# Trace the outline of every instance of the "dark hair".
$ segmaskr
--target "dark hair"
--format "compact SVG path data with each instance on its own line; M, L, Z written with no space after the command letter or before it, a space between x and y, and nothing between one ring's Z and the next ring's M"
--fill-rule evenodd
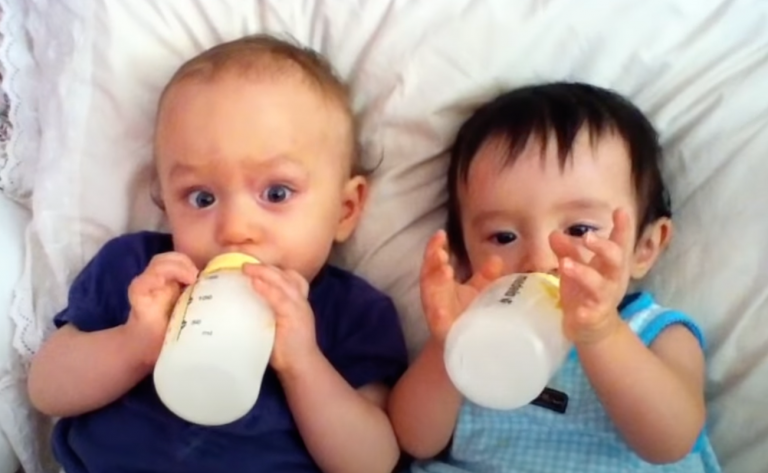
M572 148L577 134L586 127L593 142L607 133L616 133L625 141L630 155L633 183L638 201L639 215L638 234L659 218L671 216L670 199L661 176L660 163L662 153L657 133L652 124L636 106L616 92L583 83L556 82L547 84L527 86L510 91L483 105L462 125L451 148L448 175L448 210L447 231L452 252L462 263L466 263L467 255L462 231L458 192L460 184L465 183L473 160L482 146L491 139L500 138L506 140L508 147L507 163L513 164L531 140L537 139L544 148L550 136L555 136L561 167L572 158Z

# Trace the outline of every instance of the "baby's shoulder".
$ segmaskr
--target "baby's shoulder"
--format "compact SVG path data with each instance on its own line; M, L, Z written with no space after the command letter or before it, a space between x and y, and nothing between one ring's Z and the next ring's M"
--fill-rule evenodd
M77 276L70 287L67 307L55 317L54 322L57 328L71 322L81 330L88 331L100 330L113 327L124 323L130 309L127 294L127 289L132 280L146 269L147 265L154 255L172 250L172 241L169 235L152 232L140 232L122 235L107 241Z
M106 242L90 261L80 274L79 279L107 278L114 281L120 281L126 284L143 271L155 255L173 250L172 237L167 234L155 232L144 231L121 235Z
M119 260L128 258L133 259L146 260L147 264L156 254L172 251L173 247L172 239L171 235L165 233L146 231L129 233L118 236L106 242L102 247L95 257L110 260Z
M641 339L647 345L651 345L658 337L662 333L669 328L675 326L682 326L688 329L698 340L703 347L704 343L703 332L696 321L684 311L667 307L658 303L650 292L638 292L627 296L620 307L621 316L629 326Z
M310 297L322 300L328 300L344 306L364 306L382 304L391 304L391 298L362 277L337 266L327 265L313 282L310 287Z

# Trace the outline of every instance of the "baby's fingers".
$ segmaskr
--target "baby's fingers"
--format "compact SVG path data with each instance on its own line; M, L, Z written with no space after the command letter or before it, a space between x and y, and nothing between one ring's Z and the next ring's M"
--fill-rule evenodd
M420 283L420 290L422 302L428 316L444 307L455 298L455 276L453 268L449 264L436 269L422 277Z
M167 278L161 274L153 273L148 273L134 279L128 287L128 297L132 307L136 308L137 305L153 304L156 301L162 304L167 304L176 300L181 294L182 289L179 283L169 283Z
M568 285L574 285L580 297L588 298L593 301L600 301L605 280L601 274L594 268L586 264L581 263L569 258L565 258L560 261L561 293Z
M633 238L629 215L624 209L618 209L613 212L613 227L610 235L609 240L613 242L620 248L626 248L632 245Z
M593 259L592 266L601 272L606 278L616 279L621 277L624 269L624 259L625 257L623 248L617 245L614 241L601 238L592 233L587 233L583 239L585 247L594 253L596 259Z
M276 317L294 313L294 309L296 306L296 291L286 284L280 283L275 284L274 281L269 281L262 278L254 278L252 281L252 286L256 292L263 297L274 313Z
M166 283L170 284L174 283L184 285L191 285L195 283L198 274L196 269L190 268L181 263L174 262L163 266L157 270L156 274L163 278Z
M265 287L279 289L279 292L297 301L305 297L304 288L305 284L299 283L292 275L275 267L261 264L248 264L243 267L243 272L252 279L255 290L259 287ZM263 283L263 285L257 284L258 283Z
M190 259L185 255L178 253L164 253L153 258L144 274L145 276L150 274L162 277L162 283L179 283L185 285L191 285L196 281L198 274L198 269Z
M298 290L300 295L304 298L308 297L309 289L309 283L306 278L296 271L292 270L287 270L285 273L288 279L294 286Z
M550 236L549 240L550 246L557 257L560 260L567 258L583 263L588 263L589 261L585 258L584 251L576 244L575 239L560 232L553 232Z
M447 250L447 237L444 231L440 230L431 238L426 247L423 260L421 273L422 277L426 276L432 273L441 271L444 266L448 264L449 258Z
M436 294L453 287L454 277L454 273L453 269L449 264L449 256L446 248L447 244L447 239L444 231L441 230L434 235L428 244L425 253L420 276L420 287L423 301L430 301L440 295Z
M157 274L147 273L133 279L128 288L128 294L130 299L135 299L135 298L151 294L156 288L163 287L164 281L165 281L163 277Z

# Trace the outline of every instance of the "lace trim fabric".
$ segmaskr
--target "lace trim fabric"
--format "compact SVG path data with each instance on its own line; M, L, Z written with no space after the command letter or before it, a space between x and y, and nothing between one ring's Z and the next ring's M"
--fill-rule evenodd
M0 169L3 169L8 162L7 152L8 140L9 142L12 127L9 119L8 100L8 95L4 92L0 96ZM2 83L4 73L4 69L0 63L0 83ZM2 191L4 187L0 179L0 191ZM0 35L0 44L2 41L2 35Z
M0 85L0 192L3 191L4 187L2 178L3 172L8 162L7 151L8 142L10 138L11 126L9 118L8 101L8 96ZM0 84L4 83L3 78L5 75L5 67L3 61L0 61ZM4 44L4 30L0 28L0 44ZM2 23L3 17L3 11L0 7L0 24Z
M46 117L59 110L47 108L59 106L57 101L46 101L43 97L55 97L58 89L65 86L60 82L71 65L79 31L83 31L85 13L91 6L79 0L0 0L0 36L0 63L2 67L2 90L5 96L5 110L7 121L0 122L0 134L5 131L5 138L0 141L0 192L30 208L34 207L33 189L36 169L45 163L44 151L52 146L46 144L40 131L43 127L52 131L49 135L59 136L62 131L58 125L60 113L47 122ZM53 473L59 470L50 451L50 431L52 419L42 417L31 408L26 391L26 373L32 354L40 347L51 319L42 315L50 312L49 304L45 304L45 286L33 290L32 281L47 280L48 260L38 229L47 227L38 214L26 231L25 269L15 289L9 315L15 326L13 345L16 355L12 372L0 378L0 429L12 447L25 473ZM37 66L58 81L37 82ZM56 154L54 145L49 154Z
M0 35L2 39L0 46L0 63L3 69L2 86L4 103L3 118L0 128L2 147L0 154L0 192L28 206L32 188L32 173L25 170L33 169L39 142L39 127L35 115L34 86L34 70L29 40L27 14L33 2L17 0L0 0L0 9L3 13L0 22Z
M11 52L5 68L12 64L17 71L16 80L5 87L9 91L10 113L13 131L9 145L9 168L10 195L29 204L33 212L32 223L27 227L25 269L14 295L10 314L15 324L13 344L25 368L52 327L51 321L54 313L66 299L68 272L62 269L72 262L68 259L55 258L52 253L61 252L61 227L76 214L75 202L57 202L58 208L65 207L69 213L49 211L56 196L56 178L68 179L78 170L79 162L70 155L69 136L79 134L91 90L89 80L92 64L91 47L93 36L94 3L78 0L0 0L0 8L9 5L17 10L15 23L26 23L27 28L16 28L13 33L34 38L34 66L52 80L36 80L29 51L22 52L26 43L20 43L6 31L7 42L2 51ZM33 185L43 173L47 178L33 194ZM25 69L20 68L13 58L25 57ZM44 135L38 132L41 128L47 130ZM76 239L70 247L79 243Z
M26 76L19 67L28 64L30 54L24 31L25 18L22 2L10 0L0 0L0 82L2 89L0 96L0 191L13 199L24 202L28 199L30 193L23 189L22 179L18 179L19 161L22 155L16 153L16 144L12 131L19 115L24 115L23 107L19 107L21 94L17 83ZM35 440L40 437L35 432L35 428L44 424L34 421L35 412L30 408L26 392L25 377L20 358L10 361L15 366L10 373L4 374L0 380L0 429L25 471L37 473L50 470L43 467ZM20 118L18 122L25 122L26 118Z

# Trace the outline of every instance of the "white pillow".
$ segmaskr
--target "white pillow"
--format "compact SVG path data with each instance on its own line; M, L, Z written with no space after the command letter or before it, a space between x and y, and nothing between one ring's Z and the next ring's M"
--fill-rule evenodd
M162 217L149 201L146 176L152 120L157 94L174 69L184 60L210 45L256 31L285 31L327 55L354 87L356 104L363 117L363 140L372 163L381 158L365 220L353 240L339 252L337 259L392 295L400 308L410 348L415 352L426 337L418 300L417 277L423 246L428 236L444 222L445 151L458 125L476 105L503 89L532 81L567 78L588 81L624 92L646 110L661 132L667 151L665 171L671 187L678 232L673 246L648 282L665 304L688 311L700 321L709 339L709 392L712 438L727 472L762 473L768 463L768 402L768 332L760 327L760 316L768 310L768 221L762 215L768 200L760 185L768 172L768 3L760 0L646 0L519 1L495 0L410 1L370 0L362 2L206 0L190 1L38 0L31 14L38 27L34 39L43 82L40 117L44 130L33 195L34 222L29 236L31 265L25 284L34 291L34 323L25 321L23 342L34 351L48 327L51 315L65 304L67 284L104 241L124 231L158 227ZM19 307L17 319L32 315L33 307ZM31 351L18 344L25 357Z

